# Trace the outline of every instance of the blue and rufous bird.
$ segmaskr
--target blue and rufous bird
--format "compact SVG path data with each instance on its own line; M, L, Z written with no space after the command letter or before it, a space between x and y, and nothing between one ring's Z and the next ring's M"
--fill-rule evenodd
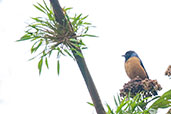
M137 75L138 76L142 79L145 80L143 79L147 78L149 79L148 75L141 60L138 55L135 51L128 51L125 53L126 54L121 56L125 57L125 70L127 74L130 79L134 79Z

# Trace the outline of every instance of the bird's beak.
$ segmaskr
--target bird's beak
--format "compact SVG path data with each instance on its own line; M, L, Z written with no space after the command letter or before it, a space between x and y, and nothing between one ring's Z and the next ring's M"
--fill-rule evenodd
M122 55L122 57L125 57L125 55Z

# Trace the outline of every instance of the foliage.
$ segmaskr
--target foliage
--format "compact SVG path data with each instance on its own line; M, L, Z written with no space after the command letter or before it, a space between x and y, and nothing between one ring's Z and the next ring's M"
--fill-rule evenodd
M171 107L171 90L170 90L166 92L161 96L159 96L152 98L151 97L141 98L143 97L139 94L138 93L135 97L131 98L129 95L127 98L127 96L122 99L121 99L119 95L117 95L117 99L115 96L114 98L114 102L116 106L116 111L112 111L114 110L107 104L106 103L107 109L108 109L107 114L156 114L158 109L161 108L166 108ZM149 103L152 102L154 103L148 108L147 105Z
M162 108L166 108L171 107L171 90L170 90L166 92L161 96L160 95L159 99L156 100L150 107L151 108L155 109Z
M129 97L131 96L125 97L123 97L125 98L121 100L121 99L118 95L118 103L117 101L115 97L114 96L114 101L117 108L115 112L117 114L139 114L146 113L148 114L148 110L143 110L144 104L147 99L148 98L142 99L140 94L138 94L133 98Z
M77 15L76 13L74 17L69 17L67 13L72 8L64 8L63 11L68 24L72 24L71 25L73 29L70 29L64 26L59 24L55 19L55 17L51 6L48 6L46 2L43 0L43 4L37 3L37 5L34 5L35 8L45 15L45 17L32 17L33 23L32 23L28 25L26 30L25 31L25 35L22 36L20 40L16 40L19 41L24 41L29 40L34 43L33 44L31 48L31 55L39 50L39 54L38 54L29 60L31 60L37 57L40 57L40 61L38 63L39 74L41 73L42 69L43 63L45 63L46 67L49 68L48 59L51 56L52 52L56 52L57 56L57 72L59 75L60 67L60 63L59 59L61 55L67 56L65 55L67 55L73 58L74 60L74 58L72 54L73 49L76 53L76 54L82 57L82 55L78 50L77 52L77 48L81 49L85 49L87 48L83 41L82 41L81 37L87 37L85 36L92 37L96 37L95 35L91 35L87 33L90 27L92 27L91 23L85 22L85 19L89 16L84 16L81 14Z

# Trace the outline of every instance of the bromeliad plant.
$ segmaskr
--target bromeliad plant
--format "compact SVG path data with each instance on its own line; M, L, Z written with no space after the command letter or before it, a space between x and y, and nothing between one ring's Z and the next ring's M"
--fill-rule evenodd
M63 12L65 17L66 18L69 25L64 26L60 24L55 20L55 16L53 12L52 7L48 7L45 1L43 0L43 5L39 3L36 3L38 4L33 6L38 9L41 12L45 14L45 17L32 17L33 23L29 24L25 32L25 35L21 37L20 41L30 40L33 44L31 48L31 52L32 54L38 51L39 49L39 54L38 54L29 60L31 60L37 57L40 57L40 61L38 63L39 74L41 73L42 69L43 62L45 62L46 67L49 68L48 62L48 58L50 57L52 52L57 52L57 72L59 75L60 68L60 64L59 59L61 55L67 55L73 58L74 59L72 52L73 51L75 51L77 55L81 56L82 58L82 54L76 49L85 49L87 48L85 44L83 42L81 38L84 37L97 37L94 35L87 34L87 33L90 27L94 27L90 24L92 23L85 22L85 19L89 16L84 16L81 14L77 15L76 13L74 17L69 17L67 13L68 11L72 9L73 8L63 8Z

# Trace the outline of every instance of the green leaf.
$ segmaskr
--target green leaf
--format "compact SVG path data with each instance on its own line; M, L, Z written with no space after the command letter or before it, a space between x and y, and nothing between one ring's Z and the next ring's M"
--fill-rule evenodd
M81 49L88 49L88 47L81 47Z
M86 19L88 16L88 15L82 18L80 19L82 20Z
M45 11L46 9L50 12L51 11L48 7L45 1L43 0L43 2L46 8Z
M35 45L38 41L34 43L31 49L31 53L36 52L38 48L42 45L42 40L43 42L42 38L40 41L39 39L39 44L35 47L34 48Z
M114 95L114 101L117 108L119 106L115 97Z
M46 12L36 5L32 5L40 11L46 14Z
M42 44L43 40L41 38L39 44L35 47L35 51L37 51L37 50Z
M94 106L94 104L89 102L87 102L89 105Z
M86 22L82 23L86 25L91 25L91 23Z
M80 36L82 37L86 37L84 36L93 37L97 37L99 36L88 34L84 34L82 35Z
M120 105L121 103L121 99L119 95L117 95L117 98Z
M112 110L108 104L106 104L106 105L108 109L108 114L114 114L113 110Z
M51 55L53 50L50 50L48 54L49 54L49 58Z
M166 92L160 97L159 98L159 99L154 102L150 107L151 108L155 109L162 108L166 108L171 107L171 90L170 90Z
M82 13L80 14L76 17L76 20L79 20L82 15Z
M76 51L76 54L83 58L82 52L81 54L79 51L78 51Z
M77 44L78 40L73 38L72 38L68 40L71 40L69 41L76 42Z
M88 26L84 28L85 30L84 29L84 34L86 34L88 32L89 28Z
M40 36L32 36L34 37L30 40L33 41L34 41L42 37Z
M30 61L36 58L37 56L31 58L27 61Z
M84 46L85 46L85 44L80 38L79 43Z
M126 96L121 102L116 111L116 113L120 112L122 109L129 101L126 101Z
M69 8L63 8L65 12L74 8L70 7L67 7Z
M59 76L60 70L60 63L58 59L57 64L57 73Z
M75 55L77 55L83 58L83 57L82 53L77 50L78 49L70 48L71 50L75 52Z
M32 39L31 35L28 34L24 34L26 35L22 36L20 40L17 40L17 43L19 41L23 41Z
M75 42L71 42L72 45L77 48L77 49L81 47L81 45L80 44L76 42L75 44Z
M66 49L63 50L70 56L70 57L74 59L74 58L70 52Z
M45 62L45 63L48 69L49 69L48 60L46 57Z
M133 112L138 105L137 102L138 98L137 98L133 100L131 104L130 102L131 112Z
M32 54L35 50L34 46L40 41L36 41L32 46L31 48L31 52Z
M67 14L67 12L65 16L67 21L70 22L70 18Z
M41 17L34 17L36 18L31 17L31 19L35 20L33 21L39 22L39 24L43 24L41 25L46 26L46 24L47 26L46 21L42 20Z
M46 11L47 12L46 8L41 5L40 3L37 3L40 7L43 11L44 9L44 13Z
M79 14L77 17L76 13L74 18L70 18L74 20L71 22L74 28L77 28L77 25L76 25L82 15L83 14Z
M43 59L42 57L38 63L39 74L40 76L42 69Z
M58 52L57 56L59 59L60 55L61 54L65 56L65 53L64 55L63 50L58 47L57 48Z

